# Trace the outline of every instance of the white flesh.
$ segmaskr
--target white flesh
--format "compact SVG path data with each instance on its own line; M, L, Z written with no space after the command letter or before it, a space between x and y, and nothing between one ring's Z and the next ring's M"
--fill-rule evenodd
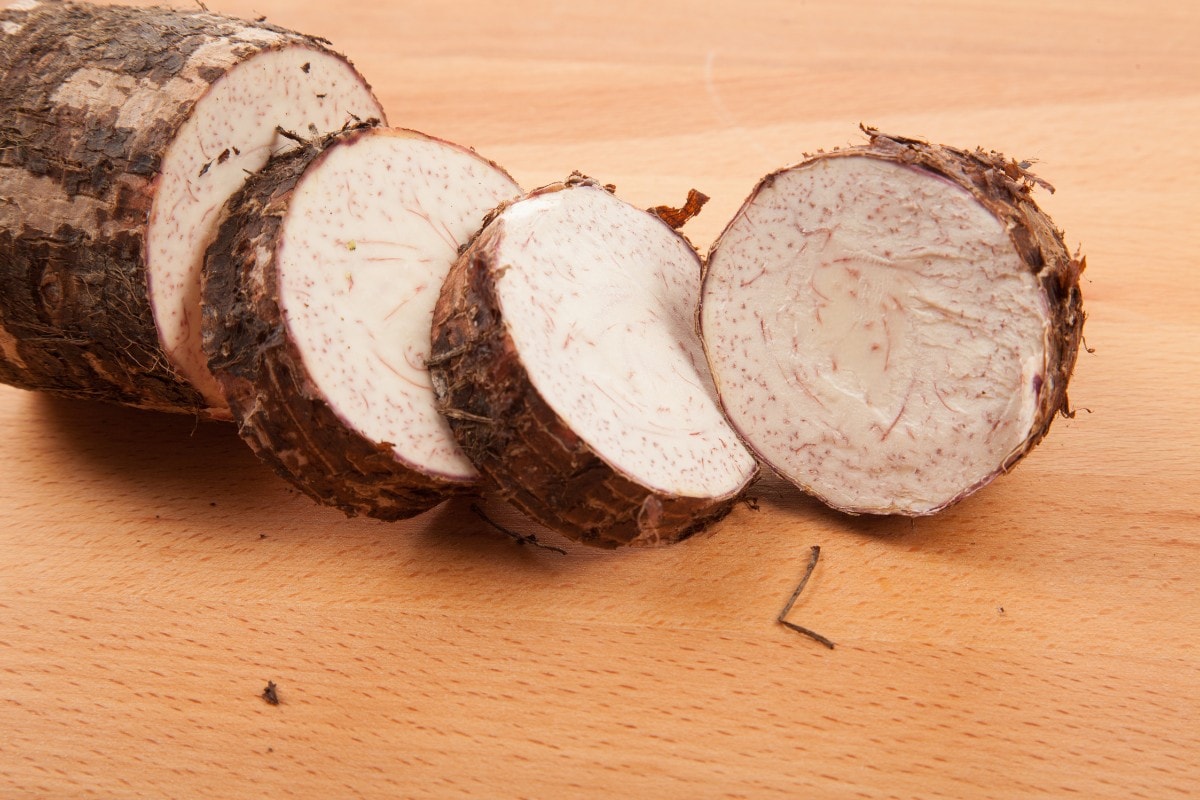
M695 327L700 271L699 259L691 248L659 220L619 200L599 187L581 186L524 199L503 212L498 298L509 332L535 388L566 424L609 464L652 489L687 497L724 497L739 490L753 475L756 464L720 413Z
M478 474L459 449L444 418L436 411L434 391L425 363L429 355L433 310L442 284L462 245L477 231L486 213L521 191L503 171L468 150L410 133L381 130L331 148L303 177L292 198L278 253L279 299L290 334L315 385L345 424L370 441L391 443L397 459L420 470L453 481L473 481Z
M938 510L992 477L1029 434L1047 361L1048 309L1031 272L1022 264L1003 225L964 189L928 172L867 157L833 157L780 174L744 207L723 235L711 259L703 297L702 332L727 414L747 441L777 471L839 508L860 512L921 514Z
M323 133L340 129L353 114L363 118L382 117L382 112L366 85L345 61L321 52L294 45L280 50L265 50L232 68L200 99L165 154L146 236L146 250L150 297L160 340L175 368L216 408L226 407L218 385L208 370L201 346L200 278L204 252L215 234L217 218L226 200L242 185L248 175L262 168L271 154L295 145L276 133L277 126L308 137L311 125Z

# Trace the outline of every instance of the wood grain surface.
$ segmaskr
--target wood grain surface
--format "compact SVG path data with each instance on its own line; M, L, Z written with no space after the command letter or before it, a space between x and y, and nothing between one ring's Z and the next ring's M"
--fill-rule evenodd
M1070 392L1079 416L1057 421L1047 441L1012 473L950 511L930 519L846 518L771 480L710 535L666 549L600 553L566 543L567 556L515 545L456 502L400 524L348 518L313 505L259 464L227 425L46 398L0 386L0 798L579 797L1155 798L1200 795L1200 424L1200 188L1200 48L1200 6L1167 0L1140 2L797 2L418 2L206 0L213 10L269 20L331 39L369 78L395 123L474 146L531 188L582 169L637 205L679 204L692 186L714 198L686 232L704 250L762 175L817 149L859 142L858 122L961 146L983 146L1032 160L1059 191L1042 203L1086 256L1087 345ZM823 558L790 617L836 640L832 652L774 622L803 570L812 544ZM524 533L533 528L492 503L489 511ZM278 684L278 706L259 698L268 680Z

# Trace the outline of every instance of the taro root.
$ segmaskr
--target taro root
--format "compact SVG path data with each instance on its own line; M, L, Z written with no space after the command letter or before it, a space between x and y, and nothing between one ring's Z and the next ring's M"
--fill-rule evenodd
M725 413L750 447L778 473L838 509L853 513L925 515L963 499L1013 466L1043 438L1057 412L1068 413L1067 386L1080 343L1083 322L1079 278L1084 263L1070 256L1061 234L1029 195L1039 181L1022 165L991 152L969 152L869 131L869 144L817 156L764 178L710 250L702 294L702 336Z
M315 499L348 512L391 520L410 516L476 484L479 475L457 447L443 418L437 413L426 364L433 307L442 282L458 252L490 209L522 192L502 169L464 148L414 132L365 126L318 140L274 159L229 201L206 261L204 287L204 347L243 437L270 466Z
M278 149L292 144L276 130L337 130L354 117L382 117L382 112L368 85L347 61L319 40L263 23L250 23L200 11L98 6L54 0L23 0L0 12L0 382L72 397L94 398L141 407L227 416L218 388L205 367L200 344L199 272L222 203Z
M460 445L500 495L538 522L582 542L603 547L670 542L685 538L725 515L756 473L756 464L719 412L695 327L701 262L691 245L658 217L630 206L590 179L574 176L567 182L546 187L498 210L453 266L435 308L430 371L439 402Z

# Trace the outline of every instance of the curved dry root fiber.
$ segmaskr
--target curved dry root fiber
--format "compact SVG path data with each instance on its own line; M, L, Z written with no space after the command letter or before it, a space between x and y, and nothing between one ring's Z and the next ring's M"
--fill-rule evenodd
M206 366L200 348L199 270L222 203L279 148L293 144L276 130L338 130L351 119L382 116L369 87L346 60L317 40L262 23L249 23L204 12L91 5L53 0L24 0L0 12L0 316L0 381L25 388L150 408L229 416Z
M451 270L434 313L431 373L441 407L465 452L504 497L532 518L570 537L592 545L652 544L683 539L725 515L756 473L755 463L719 412L694 325L701 264L692 246L658 217L629 206L590 179L577 178L539 190L497 211Z
M478 474L456 445L445 421L437 412L426 364L432 314L438 291L458 252L491 208L522 193L506 172L467 149L409 131L367 127L334 135L276 158L230 200L207 259L204 286L204 343L210 366L221 385L244 439L276 471L320 502L388 520L411 516L477 483Z
M1067 412L1067 385L1077 354L1084 319L1078 280L1084 264L1070 255L1059 232L1029 196L1038 180L1021 165L995 153L963 151L869 131L870 144L824 154L765 177L717 241L708 257L702 298L701 331L725 412L750 446L779 473L836 508L853 513L930 514L964 498L1012 466L1042 439L1057 412Z

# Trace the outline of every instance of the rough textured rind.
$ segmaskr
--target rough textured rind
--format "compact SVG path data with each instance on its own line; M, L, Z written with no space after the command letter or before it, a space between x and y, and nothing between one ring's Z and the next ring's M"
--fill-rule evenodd
M777 171L763 178L742 207L744 211L777 175L821 159L865 156L924 170L944 178L965 189L1006 227L1017 254L1035 278L1046 300L1049 318L1046 340L1046 369L1038 405L1028 436L985 479L965 488L954 499L919 515L933 514L963 499L1013 467L1045 437L1056 415L1073 416L1067 394L1068 385L1078 354L1085 318L1079 281L1087 260L1069 253L1062 233L1032 199L1032 188L1039 186L1053 192L1053 187L1030 172L1027 165L994 152L981 150L967 151L911 138L888 135L864 126L870 143L820 154L805 161ZM722 236L717 238L706 257L706 266L721 247ZM849 513L863 513L862 509L838 508Z
M289 336L279 302L276 256L280 247L280 234L294 189L306 170L318 164L329 146L351 147L359 137L370 134L369 124L277 157L227 202L216 239L206 255L203 296L204 346L211 370L220 383L243 438L261 458L280 474L319 502L337 507L350 515L363 514L390 521L418 514L452 495L472 490L472 484L442 480L399 463L388 443L374 443L351 430L324 399L305 368L301 354ZM389 131L389 135L404 135L408 132Z
M451 269L434 312L432 351L429 367L439 405L461 447L499 494L534 520L573 539L599 547L669 543L687 538L729 514L740 492L716 498L683 497L652 490L625 475L601 458L556 414L534 387L509 334L497 298L495 280L505 267L496 257L496 246L504 235L503 206L489 220ZM598 184L575 176L568 183L551 185L529 195L560 191L581 183Z
M318 40L262 23L249 23L204 12L100 6L45 0L0 12L0 266L0 381L24 388L155 409L224 415L224 409L209 409L201 396L176 372L161 349L148 295L143 243L161 158L196 102L232 66L265 49L295 45L334 55ZM142 108L136 127L118 125L123 108L135 97L153 96L151 111Z

